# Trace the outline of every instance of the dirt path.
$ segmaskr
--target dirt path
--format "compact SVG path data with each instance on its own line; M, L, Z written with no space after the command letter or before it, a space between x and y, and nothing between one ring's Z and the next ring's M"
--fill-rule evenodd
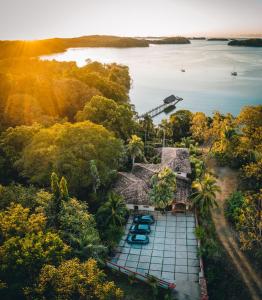
M221 168L214 165L212 167L214 171L218 177L218 184L221 188L221 192L217 196L218 203L219 207L212 210L212 216L216 229L219 238L223 246L227 252L233 263L238 273L240 274L250 293L250 299L257 300L262 300L262 280L259 276L254 270L250 264L247 258L239 248L239 246L234 237L234 233L228 223L224 215L224 207L225 199L236 189L237 183L237 179L236 173L228 168Z

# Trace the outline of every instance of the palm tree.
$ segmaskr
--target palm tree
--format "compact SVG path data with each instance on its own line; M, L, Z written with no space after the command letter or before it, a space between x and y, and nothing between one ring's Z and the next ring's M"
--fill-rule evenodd
M170 141L172 138L173 132L171 124L165 119L163 120L162 120L158 127L158 130L157 135L160 137L162 137L162 144L164 148L166 144L166 140Z
M132 135L127 146L129 152L132 159L132 170L135 162L135 158L138 157L144 157L144 144L140 137L136 136L137 135Z
M102 226L104 227L108 227L109 225L113 225L114 227L118 226L122 226L124 224L126 215L127 213L127 208L125 203L120 195L114 193L110 193L108 199L99 209L97 213L97 218L99 223L104 225Z
M197 209L199 209L202 214L206 214L211 207L217 206L216 197L216 192L220 192L220 188L216 183L216 179L212 176L209 174L205 174L203 178L197 180L192 183L192 187L194 191L191 195L190 197L191 197L193 203Z
M151 132L151 135L154 135L155 127L154 129L154 124L152 118L147 114L146 114L143 119L142 119L140 123L142 128L145 132L145 136L144 141L145 145L146 145L148 138L149 140L150 134Z

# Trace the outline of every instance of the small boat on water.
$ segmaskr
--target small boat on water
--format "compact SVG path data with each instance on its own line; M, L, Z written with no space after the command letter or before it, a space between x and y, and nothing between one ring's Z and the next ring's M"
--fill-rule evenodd
M232 72L231 71L231 76L237 76L238 75L236 71Z

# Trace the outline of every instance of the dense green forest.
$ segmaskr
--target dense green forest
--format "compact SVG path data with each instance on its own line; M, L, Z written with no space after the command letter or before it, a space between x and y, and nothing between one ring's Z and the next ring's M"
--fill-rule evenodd
M242 248L255 257L257 264L261 264L261 200L262 106L244 108L239 116L223 115L217 112L211 117L200 112L194 113L187 110L179 110L156 126L150 117L138 120L129 100L130 78L127 66L91 62L80 68L73 62L42 61L30 58L9 58L0 61L0 261L0 299L123 299L123 292L115 283L108 280L103 269L105 260L117 244L123 232L128 212L123 199L112 191L111 187L115 180L118 170L131 170L133 161L159 162L156 147L162 145L186 147L190 148L193 171L193 192L192 201L199 214L201 223L197 233L202 242L202 252L206 262L216 266L224 260L215 237L209 215L210 208L215 202L215 197L206 199L199 187L215 187L215 174L210 174L206 166L206 155L214 157L220 165L227 165L240 171L240 188L228 199L227 214L238 235ZM209 287L219 284L215 274Z

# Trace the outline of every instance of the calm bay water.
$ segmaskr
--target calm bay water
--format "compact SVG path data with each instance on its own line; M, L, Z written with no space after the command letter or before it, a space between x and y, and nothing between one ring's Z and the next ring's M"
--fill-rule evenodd
M96 60L105 63L114 62L124 64L129 67L132 80L132 88L130 92L130 98L139 113L143 113L160 104L164 98L172 94L185 99L177 105L177 109L188 109L194 112L202 111L209 115L216 110L225 113L229 112L236 116L243 106L262 104L262 48L231 47L225 42L191 41L190 45L152 45L148 48L85 48L69 49L64 53L41 57L45 59L63 61L75 61L79 67L85 65L87 59ZM231 71L237 71L238 77L231 76ZM182 68L186 69L185 73L180 72ZM161 115L156 122L165 116Z

